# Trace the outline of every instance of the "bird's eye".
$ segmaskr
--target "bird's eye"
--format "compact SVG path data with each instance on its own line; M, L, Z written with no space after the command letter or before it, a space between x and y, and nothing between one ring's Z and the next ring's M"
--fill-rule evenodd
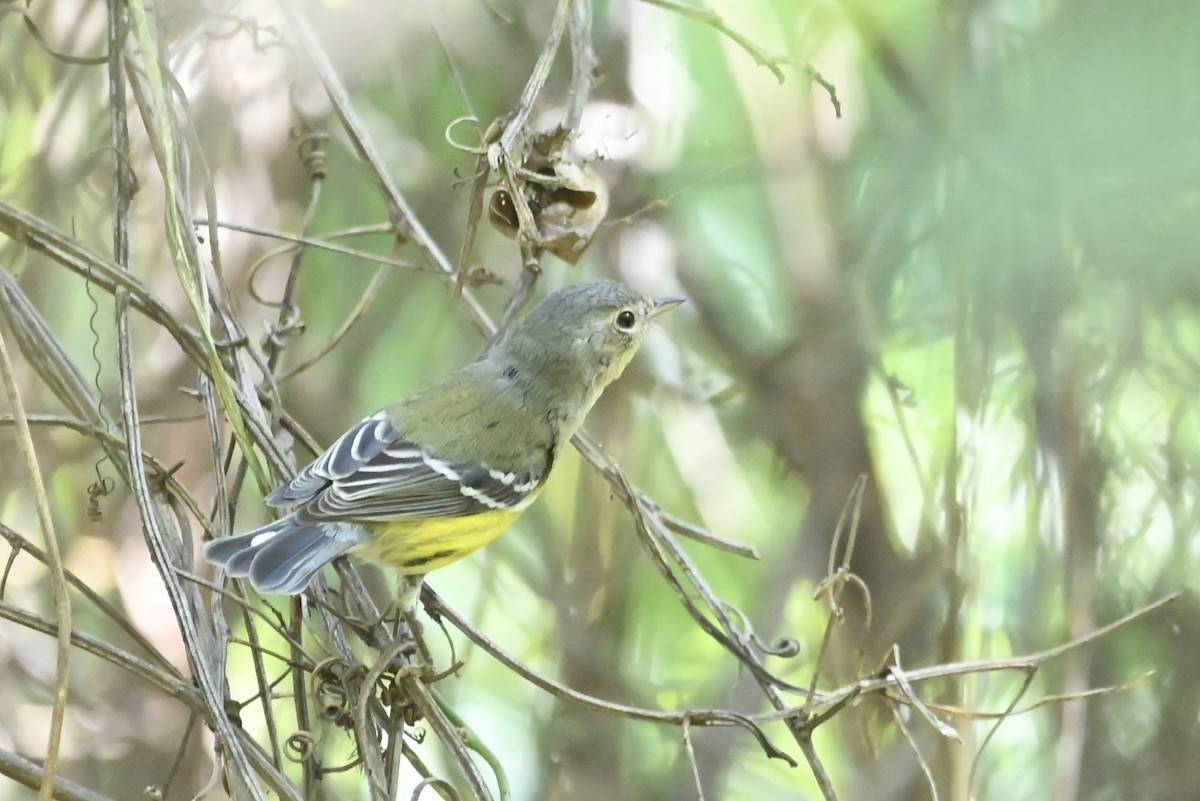
M623 310L616 316L616 323L619 328L626 331L630 330L634 327L636 320L635 314L629 310Z

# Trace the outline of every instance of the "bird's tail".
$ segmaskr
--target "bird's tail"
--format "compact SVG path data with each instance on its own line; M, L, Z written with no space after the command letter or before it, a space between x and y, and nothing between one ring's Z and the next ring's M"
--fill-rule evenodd
M289 515L260 528L246 533L209 542L204 546L203 555L210 562L223 566L231 576L248 576L255 587L261 591L294 594L301 592L315 573L332 560L348 551L360 542L363 534L360 526L352 523L327 523L299 522Z

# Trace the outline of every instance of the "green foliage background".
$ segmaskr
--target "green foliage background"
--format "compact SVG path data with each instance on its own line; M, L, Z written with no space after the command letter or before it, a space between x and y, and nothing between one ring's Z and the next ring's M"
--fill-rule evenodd
M1071 640L1176 591L1182 598L1094 643L1042 663L1016 709L1097 687L1122 690L1041 706L995 724L959 713L1007 709L1025 678L1012 670L920 684L918 692L963 738L953 743L909 709L910 743L879 696L865 696L819 729L814 742L841 798L954 798L1200 799L1198 494L1200 353L1200 6L1188 0L993 0L989 2L711 2L730 28L789 61L782 84L718 29L644 3L595 2L593 35L601 74L581 130L612 190L610 219L578 266L545 259L545 289L594 276L616 276L650 293L688 295L589 419L588 430L664 510L759 549L759 562L688 542L701 571L764 639L795 638L799 655L767 664L799 685L811 679L830 608L812 595L826 573L837 522L858 476L868 477L851 567L870 590L870 607L852 589L821 666L821 687L837 687L874 672L894 643L905 669L1033 654ZM573 453L517 529L479 555L434 575L429 583L476 626L528 664L585 693L651 708L768 708L738 663L695 626L639 548L629 512ZM188 154L196 215L290 234L299 230L312 187L289 133L303 119L329 134L324 183L310 237L388 221L388 207L349 145L276 6L266 3L160 4L156 23L194 139ZM432 236L453 259L462 241L474 156L450 146L444 133L457 117L502 117L515 103L548 30L552 2L392 3L349 0L306 7L389 171ZM467 668L437 689L505 765L517 799L697 798L758 799L821 797L811 770L768 759L744 730L692 728L696 777L677 728L606 717L549 696L457 638ZM298 272L299 327L285 332L284 372L329 340L380 275L362 315L329 354L280 387L286 410L323 445L364 414L470 359L484 343L443 280L384 229L338 242L409 264L393 268L310 247ZM105 54L104 4L58 1L0 6L0 200L111 254L113 157L105 66L56 58ZM169 785L168 798L192 798L212 773L212 735L179 705L108 664L82 654L73 660L61 774L109 798L135 798L149 785ZM180 668L185 656L125 486L102 500L102 522L84 514L99 451L92 439L49 423L34 430L64 562ZM144 445L211 513L217 476L189 360L157 324L135 316L139 409L150 418ZM39 308L61 346L117 409L112 299L23 243L9 223L0 227L0 264ZM53 640L5 618L0 624L0 750L36 760L45 752L54 675ZM131 99L132 272L194 327L164 236L163 184ZM292 256L268 236L223 229L220 274L249 338L260 343L278 311L253 297L279 298ZM9 416L1 438L0 521L32 543L43 541ZM498 317L520 273L516 246L484 224L471 261L498 277L474 295ZM45 566L14 549L2 602L54 619ZM18 357L18 385L29 413L63 414L64 407L30 367ZM565 47L534 119L558 122L569 74ZM110 621L77 596L74 628L131 648ZM230 650L231 695L244 701L256 688L243 648ZM252 480L239 494L235 530L266 520ZM364 782L353 769L321 783L324 798L358 798ZM833 83L841 116L805 64ZM766 729L778 746L800 756L779 725ZM0 800L34 797L16 784L0 785ZM431 623L425 629L439 660L450 654ZM344 743L328 746L330 763L353 756ZM456 142L479 135L460 123ZM218 205L204 211L208 181Z

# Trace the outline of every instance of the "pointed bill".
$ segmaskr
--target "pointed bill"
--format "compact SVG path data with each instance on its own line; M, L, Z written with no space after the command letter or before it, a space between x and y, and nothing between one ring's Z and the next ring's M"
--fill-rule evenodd
M686 299L681 297L662 297L653 299L654 305L648 315L648 319L652 319L667 311L676 307L685 302Z

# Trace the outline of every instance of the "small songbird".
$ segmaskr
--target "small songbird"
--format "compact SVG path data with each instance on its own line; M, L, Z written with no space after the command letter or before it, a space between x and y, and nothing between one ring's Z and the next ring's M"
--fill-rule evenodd
M279 520L247 533L207 543L203 556L235 576L247 576L261 592L300 593L316 572L335 558L350 551L397 569L401 573L400 609L412 607L426 573L461 559L508 530L545 485L553 465L606 385L618 377L641 345L653 319L682 302L679 298L649 299L619 282L601 281L573 285L550 295L477 359L424 390L395 403L354 425L291 481L269 495L266 503L285 512Z

